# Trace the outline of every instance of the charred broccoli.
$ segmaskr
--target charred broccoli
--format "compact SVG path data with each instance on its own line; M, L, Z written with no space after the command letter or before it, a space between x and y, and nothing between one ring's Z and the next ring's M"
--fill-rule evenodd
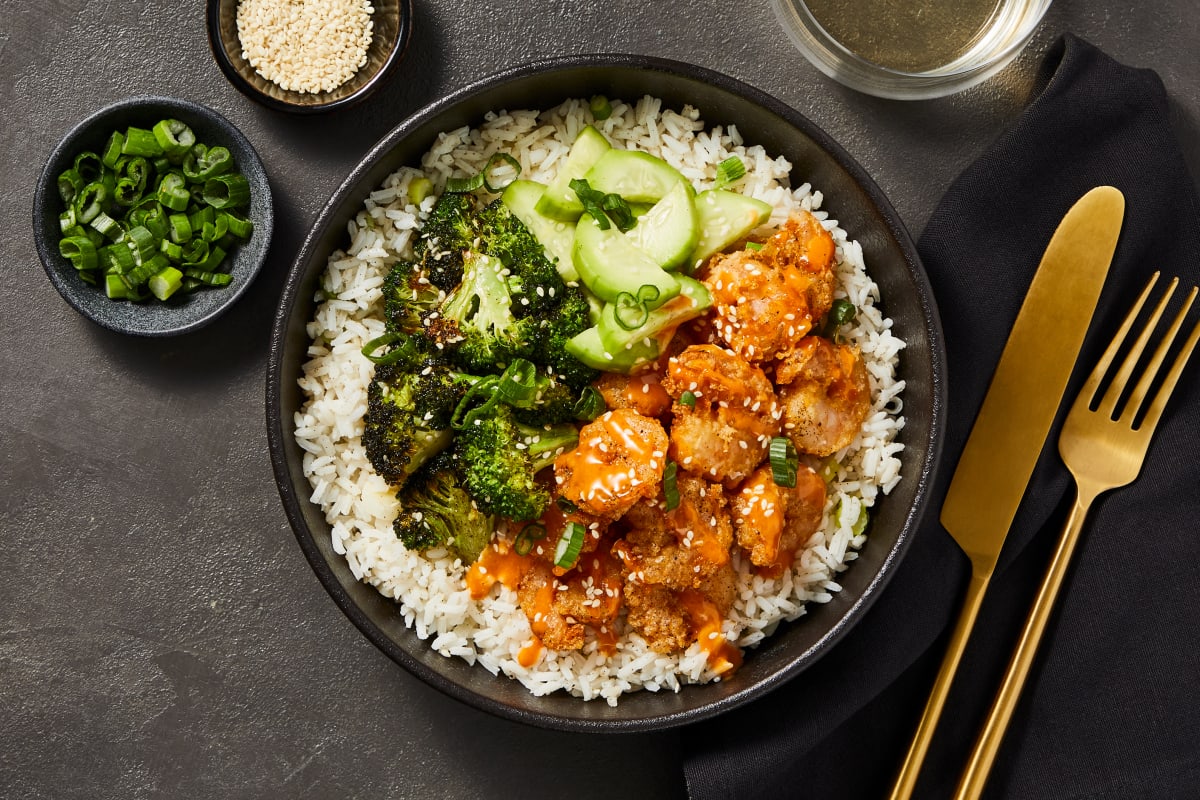
M477 250L476 215L479 203L473 194L446 192L436 201L422 227L420 235L414 245L414 253L421 262L429 280L433 285L445 291L451 291L462 279L464 265L463 261L464 251Z
M368 401L362 440L366 454L377 474L390 483L400 486L427 460L450 445L453 435L450 426L451 417L458 402L476 379L438 365L428 365L413 373L398 365L385 365L377 368L374 378L368 387Z
M589 303L582 290L576 287L564 287L561 300L552 313L540 319L535 331L533 351L538 354L537 360L549 369L562 381L578 391L599 377L599 371L585 365L566 350L566 342L592 325Z
M469 250L466 255L462 280L446 300L441 309L441 318L457 325L458 336L454 344L452 357L467 370L483 372L498 372L514 359L528 355L533 344L534 323L528 319L518 319L513 312L513 301L507 284L502 275L503 266L499 259Z
M388 331L412 334L421 331L426 316L437 309L442 296L437 287L433 286L419 264L411 262L399 262L393 266L384 280L382 291L384 306L385 325Z
M495 528L493 517L480 511L464 488L454 465L453 455L443 452L426 463L412 475L397 495L402 509L392 524L396 535L407 549L418 551L441 545L448 545L467 563L474 562L487 544Z
M483 511L520 521L538 519L550 501L550 492L537 478L537 472L552 463L555 457L578 442L578 430L571 424L536 427L520 423L509 406L501 404L489 415L478 418L458 431L455 438L454 451L465 487Z
M506 278L514 299L514 312L518 317L531 316L541 318L552 315L560 303L566 287L553 262L547 257L543 246L523 222L515 216L501 200L496 200L479 211L477 228L483 252L501 261L506 269Z

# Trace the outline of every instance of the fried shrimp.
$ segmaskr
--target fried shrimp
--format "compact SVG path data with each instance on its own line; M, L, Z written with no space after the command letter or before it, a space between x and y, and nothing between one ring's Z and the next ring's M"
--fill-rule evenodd
M828 231L808 212L797 212L757 251L745 249L714 256L705 270L704 282L714 299L716 333L736 353L751 362L768 361L787 353L828 311L832 303L835 279L833 269L834 243Z
M849 445L858 433L870 408L870 385L864 362L858 349L852 345L838 344L820 337L812 336L805 338L790 355L776 366L776 383L781 383L780 398L783 409L783 431L800 451L820 456L830 455Z
M796 484L793 488L776 485L769 466L761 466L733 495L731 501L733 523L738 544L750 554L751 561L755 566L780 570L789 563L797 550L821 526L827 491L825 481L809 466L801 462L798 468Z
M657 495L665 468L668 439L662 423L628 408L620 408L606 412L580 430L578 444L575 449L559 456L554 463L555 479L559 495L564 497L585 513L604 520L617 519L640 500Z
M771 438L780 432L780 412L773 386L761 369L732 352L712 344L692 345L669 361L662 385L674 399L670 439L670 455L684 469L710 479L735 484L745 478L766 456ZM686 392L690 393L691 403L680 402Z

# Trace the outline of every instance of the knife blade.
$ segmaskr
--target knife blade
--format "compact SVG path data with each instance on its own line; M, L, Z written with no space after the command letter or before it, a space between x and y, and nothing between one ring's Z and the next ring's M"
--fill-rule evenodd
M1090 190L1068 210L1049 242L1014 323L953 476L939 520L971 560L972 570L962 609L914 738L893 788L891 800L910 797L959 662L1005 540L1054 419L1092 317L1116 247L1124 215L1125 197L1115 187L1103 186Z

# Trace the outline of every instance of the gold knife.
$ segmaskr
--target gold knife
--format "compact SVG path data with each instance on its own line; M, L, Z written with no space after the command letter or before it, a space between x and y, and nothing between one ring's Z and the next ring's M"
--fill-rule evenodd
M964 602L923 714L891 794L892 800L910 797L1003 544L1051 426L1087 330L1112 259L1124 214L1124 196L1115 187L1103 186L1089 191L1071 207L1057 228L1045 252L1016 319L967 442L958 463L941 511L941 523L970 558L972 571Z

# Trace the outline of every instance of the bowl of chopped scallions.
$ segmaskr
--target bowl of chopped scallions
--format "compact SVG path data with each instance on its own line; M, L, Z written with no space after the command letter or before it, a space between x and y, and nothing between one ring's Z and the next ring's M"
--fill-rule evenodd
M48 157L36 187L33 224L36 244L45 270L59 293L78 312L111 331L146 336L167 336L194 330L214 320L243 294L261 268L269 246L273 223L271 193L264 167L248 140L226 118L197 103L165 97L133 97L107 106L75 125Z

